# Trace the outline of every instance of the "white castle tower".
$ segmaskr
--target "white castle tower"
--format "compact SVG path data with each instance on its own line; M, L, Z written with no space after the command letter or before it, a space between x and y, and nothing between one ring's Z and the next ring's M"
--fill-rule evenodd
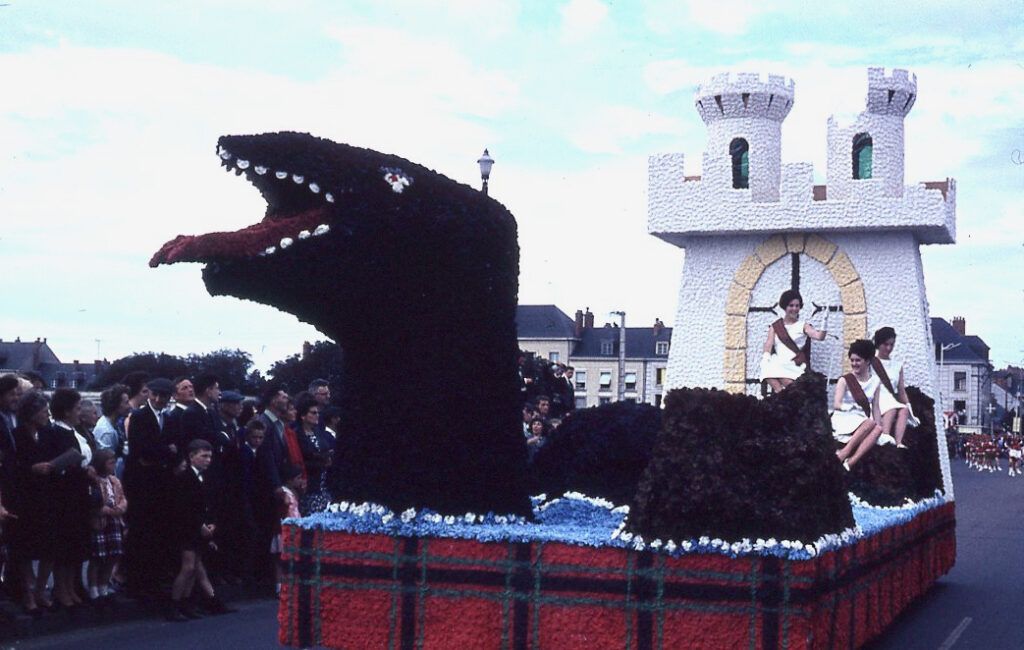
M783 290L797 288L806 300L802 317L821 328L828 312L828 330L840 338L814 344L811 367L833 380L846 371L846 349L851 341L867 337L884 325L897 329L896 356L905 360L905 379L939 402L937 375L920 251L921 244L947 244L955 242L955 183L952 179L904 187L904 120L917 98L917 79L903 70L868 69L867 109L847 128L828 120L828 185L815 187L810 163L781 163L781 124L794 102L794 83L770 74L766 80L757 74L719 74L698 88L694 103L709 132L701 176L685 176L683 154L662 154L649 157L649 233L686 250L668 369L668 387L701 386L757 394L759 365L768 325L782 314L773 307ZM944 436L939 442L947 494L953 495Z

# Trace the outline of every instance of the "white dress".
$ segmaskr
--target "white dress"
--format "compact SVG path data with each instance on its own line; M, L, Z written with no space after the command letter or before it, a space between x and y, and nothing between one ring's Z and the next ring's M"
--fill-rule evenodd
M792 361L796 355L775 335L774 342L774 354L770 354L762 358L760 379L779 378L798 379L806 370L809 364L797 365ZM802 349L807 340L807 336L804 331L805 325L804 321L788 324L783 321L784 327L798 349Z
M868 418L863 409L854 399L848 387L843 396L840 408L833 412L831 418L834 438L840 442L847 442L858 427ZM866 381L857 380L870 403L874 396L876 391L882 383L876 374L872 373Z
M903 404L892 394L883 385L879 395L879 412L882 414L894 409L908 409L908 425L914 427L919 426L919 421L914 415L912 409L909 404ZM885 370L895 391L899 392L899 378L903 367L903 363L895 359L886 359L877 358Z

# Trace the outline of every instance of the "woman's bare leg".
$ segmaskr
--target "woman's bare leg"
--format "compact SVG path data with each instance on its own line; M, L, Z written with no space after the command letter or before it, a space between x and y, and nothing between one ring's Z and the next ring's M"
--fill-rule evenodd
M836 452L837 457L842 461L846 460L852 456L856 451L860 443L873 429L876 426L872 420L864 420L852 434L850 439L842 449Z
M851 467L855 464L867 453L874 447L882 432L881 427L875 424L866 436L862 440L853 456L848 460Z
M894 437L896 441L897 445L901 445L905 435L908 424L909 415L909 411L907 408L899 409L899 410L896 420Z

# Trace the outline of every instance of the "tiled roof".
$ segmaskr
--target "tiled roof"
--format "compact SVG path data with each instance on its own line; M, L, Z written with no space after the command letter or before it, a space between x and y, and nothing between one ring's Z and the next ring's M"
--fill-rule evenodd
M568 339L575 338L575 321L554 305L518 305L516 313L516 321L518 333L518 338L537 338Z
M988 347L981 338L973 335L963 336L948 322L943 318L931 317L931 329L934 342L936 346L936 359L939 359L939 346L958 344L944 352L944 362L951 363L988 364Z
M598 357L617 358L619 343L619 327L599 327L586 329L582 333L580 341L572 352L571 357ZM668 354L660 355L656 354L656 343L660 341L670 342L672 329L664 326L656 336L653 327L632 328L626 327L626 358L631 359L656 357L667 358ZM602 353L602 342L611 342L611 353ZM607 344L604 349L608 350Z
M45 341L24 342L18 341L1 341L0 346L0 369L22 372L36 370L38 366L44 363L59 363L58 359Z

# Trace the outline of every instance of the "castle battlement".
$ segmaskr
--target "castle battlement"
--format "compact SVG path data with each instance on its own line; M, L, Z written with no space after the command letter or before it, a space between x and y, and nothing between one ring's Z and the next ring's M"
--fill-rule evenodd
M903 69L893 69L888 76L885 72L885 68L876 67L868 69L868 90L866 102L867 110L872 113L905 117L912 108L917 96L917 76Z
M795 82L780 75L769 74L765 77L758 73L717 73L698 87L694 97L695 106L706 124L722 119L735 118L762 118L781 122L788 114L794 100Z

